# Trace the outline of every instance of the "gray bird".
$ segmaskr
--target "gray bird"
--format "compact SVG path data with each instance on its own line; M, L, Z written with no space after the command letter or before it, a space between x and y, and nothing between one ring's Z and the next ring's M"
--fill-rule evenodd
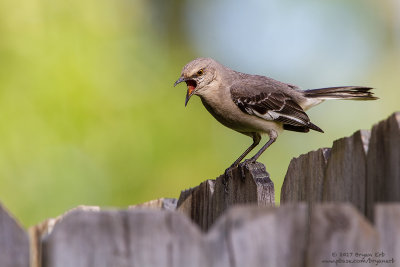
M285 130L300 132L307 132L311 129L323 133L321 129L311 122L305 111L327 99L373 100L377 99L373 94L370 87L352 86L345 86L306 90L301 90L297 86L281 82L264 76L241 73L228 68L210 58L197 58L184 66L180 77L173 86L186 81L187 91L185 102L185 107L192 95L198 95L206 109L213 115L215 119L227 127L245 135L252 137L253 142L230 167L236 166L245 158L247 154L259 144L262 134L267 134L270 140L251 158L246 162L255 162L260 156L276 139L279 133Z

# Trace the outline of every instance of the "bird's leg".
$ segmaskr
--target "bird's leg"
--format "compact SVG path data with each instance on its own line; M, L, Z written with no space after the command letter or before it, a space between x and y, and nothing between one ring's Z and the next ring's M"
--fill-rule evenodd
M269 135L270 137L269 141L252 157L251 158L246 160L242 163L239 164L241 172L242 178L243 180L245 177L245 169L247 164L255 163L256 161L260 156L272 143L276 141L277 135L275 131L274 133Z
M249 162L255 162L260 156L270 145L276 141L277 137L277 133L275 131L271 131L271 133L269 135L270 138L268 142L256 153L253 157L249 159Z
M261 139L261 135L258 133L252 133L253 142L242 154L229 168L225 170L225 176L226 178L230 176L231 169L234 167L238 166L245 156L258 145Z
M261 139L261 135L257 133L252 133L253 141L253 142L242 154L231 166L232 167L234 167L238 165L248 154L249 153L258 145Z

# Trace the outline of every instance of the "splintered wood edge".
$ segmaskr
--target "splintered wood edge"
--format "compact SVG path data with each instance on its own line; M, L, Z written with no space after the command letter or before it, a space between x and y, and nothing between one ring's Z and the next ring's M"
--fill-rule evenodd
M100 211L100 206L89 206L81 205L72 209L65 212L65 213L54 218L49 218L35 225L28 228L28 232L30 243L30 267L42 267L42 240L52 233L55 225L60 222L64 218L70 214L78 210L81 211Z
M159 209L168 210L174 210L176 209L178 200L174 198L158 198L160 199L153 200L138 204L129 206L128 209L147 208Z
M321 148L301 155L291 160L284 178L283 184L281 188L281 203L293 202L300 201L309 201L305 195L310 188L307 188L312 185L309 183L314 183L316 178L314 174L309 172L321 171L323 176L320 180L321 184L319 190L320 192L323 188L323 182L328 161L330 157L331 152L331 148ZM318 169L310 169L310 162L315 163L318 159ZM305 180L307 177L311 177L312 181Z
M367 158L367 199L366 203L367 207L367 216L372 220L374 220L374 203L379 202L387 202L400 201L400 196L397 190L399 183L398 175L400 172L399 162L400 158L400 147L393 147L394 144L400 145L400 111L397 111L389 116L388 118L377 123L372 128L372 130Z

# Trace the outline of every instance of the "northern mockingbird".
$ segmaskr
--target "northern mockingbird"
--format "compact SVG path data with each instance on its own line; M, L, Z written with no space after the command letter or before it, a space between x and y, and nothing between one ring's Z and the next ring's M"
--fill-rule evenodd
M185 102L185 107L192 95L198 95L206 109L213 115L215 119L227 127L253 138L253 142L230 167L238 165L246 156L249 152L259 144L262 134L267 134L270 140L252 157L246 161L255 162L260 156L276 139L279 133L285 130L300 132L307 132L311 129L323 133L321 129L311 122L305 111L314 106L328 99L373 100L378 99L373 94L370 87L352 86L335 87L318 89L302 90L297 86L281 82L265 76L245 74L230 69L210 58L197 58L184 66L180 77L173 86L186 81L187 91Z

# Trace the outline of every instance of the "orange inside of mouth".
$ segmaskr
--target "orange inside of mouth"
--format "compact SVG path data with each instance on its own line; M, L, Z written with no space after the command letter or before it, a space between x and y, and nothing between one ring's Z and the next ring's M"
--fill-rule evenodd
M195 81L193 80L187 80L186 82L188 90L189 95L192 94L192 93L196 88L197 85Z

